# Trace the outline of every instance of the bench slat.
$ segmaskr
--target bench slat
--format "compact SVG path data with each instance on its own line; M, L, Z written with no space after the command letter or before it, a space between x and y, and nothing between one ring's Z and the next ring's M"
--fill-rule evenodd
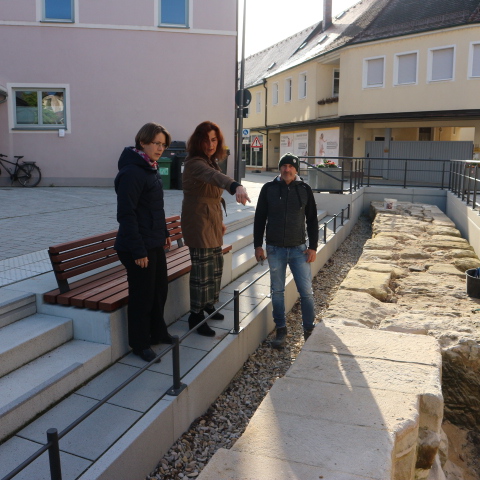
M111 239L115 239L117 234L118 230L114 230L109 232L88 237L83 238L78 240L64 243L49 247L48 251L53 254L61 253L69 250L87 245L93 243L99 242L103 240Z
M56 275L57 278L63 280L76 276L80 274L88 272L101 267L118 261L117 257L113 256L107 258L103 260L97 260L93 268L92 269L92 265L88 264L83 266L72 269L66 272L57 272Z
M103 278L85 286L74 289L64 294L59 295L57 302L64 305L69 305L83 307L83 301L94 294L94 293L98 288L100 292L105 289L105 285L109 285L113 282L119 282L126 281L126 271L119 272L111 276ZM80 299L80 302L77 300Z
M99 302L98 309L107 312L111 312L127 304L128 302L128 288L123 291L116 294Z
M116 273L119 272L126 273L125 269L123 265L118 265L107 270L100 272L89 277L76 281L71 284L71 291L85 285L89 285L90 283ZM62 295L66 295L68 292L65 294L61 294L60 289L56 289L51 291L44 294L44 299L46 303L50 303L55 304L58 296Z
M102 292L89 298L85 300L84 304L85 308L94 309L99 309L99 302L117 293L124 291L128 291L128 285L126 281L124 284L120 284L112 287L108 291Z
M76 258L88 258L87 255L91 253L108 250L112 251L112 253L116 253L113 247L116 239L111 239L103 242L97 243L84 247L71 250L65 253L50 254L50 258L52 262L56 263L60 263Z

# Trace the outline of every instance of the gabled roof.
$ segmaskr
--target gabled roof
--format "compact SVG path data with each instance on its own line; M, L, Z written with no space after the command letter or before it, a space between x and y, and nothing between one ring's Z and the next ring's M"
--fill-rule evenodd
M354 39L352 43L356 43L381 39L409 34L417 33L480 22L480 0L390 0L367 28Z
M361 0L346 11L332 19L332 25L323 33L321 21L274 45L245 59L245 77L244 82L246 88L262 83L264 79L301 64L313 58L321 57L343 46L433 30L480 22L480 0Z

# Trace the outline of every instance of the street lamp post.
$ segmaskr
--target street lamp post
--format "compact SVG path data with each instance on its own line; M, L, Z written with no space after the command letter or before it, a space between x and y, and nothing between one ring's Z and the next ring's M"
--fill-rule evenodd
M246 0L244 0L243 17L242 40L242 50L240 72L240 86L239 91L240 95L237 95L238 99L237 104L238 130L237 131L237 145L235 163L234 180L240 183L241 178L240 177L241 173L240 164L242 157L241 157L243 137L242 133L243 127L243 111L245 104L244 78L245 58L245 36L246 14Z

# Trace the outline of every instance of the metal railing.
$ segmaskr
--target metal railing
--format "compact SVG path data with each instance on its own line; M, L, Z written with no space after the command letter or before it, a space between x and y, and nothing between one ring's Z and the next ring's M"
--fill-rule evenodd
M319 192L330 192L335 193L354 192L362 186L399 186L404 188L413 187L425 187L445 189L450 187L453 181L458 182L458 177L464 175L457 162L472 164L479 161L463 160L382 158L370 157L324 157L302 156L300 162L308 167L304 171L313 181L309 182L313 190ZM341 171L341 175L332 174L332 168L321 168L317 166L325 161L331 161L336 164ZM329 177L335 182L333 189L329 186L322 188L322 180ZM318 180L318 185L314 185L316 176Z
M477 197L480 192L480 160L452 160L450 166L450 177L449 190L468 205L472 205L472 209L475 210L480 207L480 203L477 203Z
M188 385L181 383L180 362L180 344L196 330L218 312L233 302L234 312L234 325L229 334L237 335L242 330L240 326L240 295L252 286L271 270L267 269L241 290L235 288L233 296L193 328L180 337L176 335L172 336L173 344L169 346L154 359L145 365L121 384L60 432L55 427L47 430L47 443L0 480L11 480L48 450L51 480L62 480L59 441L72 430L96 411L110 399L128 385L158 360L162 358L171 351L172 355L172 367L173 385L165 393L171 396L178 396ZM327 231L329 223L333 223L332 231L334 235L337 230L337 219L340 218L340 225L343 226L345 219L350 219L350 204L318 228L323 230L323 242L327 243Z

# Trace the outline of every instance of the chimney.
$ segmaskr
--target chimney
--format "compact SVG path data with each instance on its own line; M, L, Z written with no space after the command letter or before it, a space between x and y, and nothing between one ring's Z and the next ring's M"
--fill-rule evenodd
M332 24L332 0L323 0L323 16L322 27L322 31L326 31Z

